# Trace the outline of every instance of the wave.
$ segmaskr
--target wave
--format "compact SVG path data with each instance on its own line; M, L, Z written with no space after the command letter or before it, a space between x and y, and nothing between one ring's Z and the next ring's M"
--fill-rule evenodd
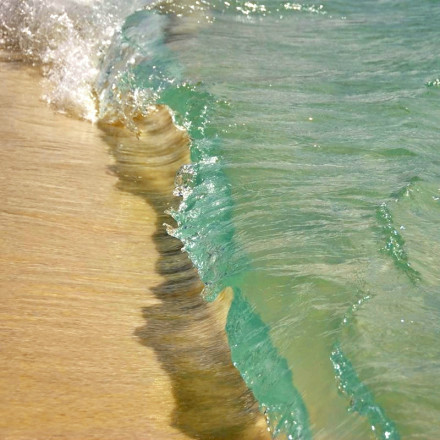
M0 21L1 45L40 69L44 79L46 92L43 98L57 111L98 123L116 159L115 172L121 180L121 188L146 198L156 209L169 234L166 239L161 232L161 246L164 259L159 272L172 276L159 295L169 307L164 312L176 326L176 319L204 321L197 310L206 310L201 304L199 276L203 283L204 304L217 304L229 292L226 328L234 364L257 399L266 416L269 429L276 438L310 439L308 415L300 395L294 388L290 369L271 342L268 328L251 307L233 281L248 265L246 257L234 243L234 231L231 216L233 206L229 183L221 168L218 149L221 139L210 123L210 112L227 104L217 99L199 83L189 81L169 46L170 41L188 31L188 24L182 30L173 25L173 16L151 10L146 2L63 1L59 0L41 2L8 0L1 5ZM155 346L159 353L168 352L164 364L176 382L181 405L178 426L191 434L233 438L232 431L249 416L254 423L258 418L253 412L254 400L239 384L231 372L210 372L210 386L206 385L202 371L188 368L174 352L166 349L167 342L157 336ZM222 395L206 398L201 394L190 415L184 408L191 393L200 388L223 388L226 380L230 402L238 402L237 418L213 428L213 419L201 407L216 406ZM195 347L194 342L176 351L187 350L195 363L207 353ZM259 438L261 426L257 422L256 431L246 434L241 431L238 438ZM203 345L199 327L194 327L190 336ZM182 199L177 206L168 193L175 181L174 195ZM188 301L188 292L192 292L189 298L191 314L183 311L181 302ZM197 270L180 253L180 241ZM142 140L153 134L160 136L160 142L154 143ZM248 416L240 418L240 404ZM185 299L176 295L176 291L185 291ZM181 381L184 374L192 376L188 382ZM168 332L177 336L176 330L167 326ZM219 356L214 349L212 363ZM191 139L190 158L187 152ZM208 328L202 331L214 332Z
M263 119L257 135L244 126L249 114L234 113L224 95L217 95L215 85L207 87L196 73L188 74L180 59L180 49L191 44L193 36L216 19L235 20L249 19L249 24L271 15L274 34L278 32L279 20L287 14L307 13L318 27L329 17L326 6L274 1L265 4L246 1L205 2L87 1L3 1L0 11L1 45L41 69L46 86L45 100L59 111L98 123L116 161L114 169L120 180L120 189L135 194L154 206L159 218L156 241L161 257L157 270L167 279L155 292L164 305L143 310L151 327L136 331L143 344L153 346L174 383L177 397L176 425L192 436L221 436L222 422L214 407L222 399L239 414L229 422L227 438L246 438L239 425L257 425L257 434L249 428L249 438L258 438L265 426L256 403L265 414L272 437L279 439L309 439L328 422L329 431L350 435L350 429L371 430L377 439L398 439L400 435L393 419L399 402L385 399L375 381L383 353L372 349L395 336L395 348L406 342L400 339L400 303L389 314L384 292L412 292L429 281L434 292L438 274L423 268L425 246L420 247L418 260L414 258L414 246L396 219L401 217L392 200L398 201L402 211L406 195L423 186L419 178L410 179L406 186L383 201L383 191L393 179L387 175L377 189L364 183L380 162L387 171L422 159L418 149L402 144L386 147L380 130L380 149L371 133L382 121L359 124L360 114L368 122L365 106L369 102L383 105L375 84L375 94L364 92L360 99L354 87L348 100L345 89L352 79L342 80L343 99L332 109L329 90L338 82L312 85L315 106L297 106L297 162L290 161L293 149L280 148L282 155L266 160L270 148L251 151L260 158L242 157L242 163L228 164L224 154L225 132L218 120L235 123L237 139L266 142L264 130L278 118L287 125L291 110L278 105L290 84L266 85L271 65L244 86L238 101L258 92ZM294 317L282 316L277 329L269 326L252 301L252 290L271 290L270 277L285 288L276 307L290 307ZM357 133L340 133L340 127L328 124L324 136L334 136L328 145L320 145L317 126L342 117L345 124L363 126ZM366 288L359 297L351 291L356 284L348 280L353 271L372 272L372 291L379 286L376 296ZM257 203L236 196L227 166L245 175L237 179L254 190ZM416 211L430 211L433 197L438 207L438 188L421 191ZM257 222L248 221L251 215L270 212L264 204L274 211L270 237ZM390 103L389 113L401 125L408 108ZM383 336L375 320L381 308L383 322L397 322L388 326L391 333ZM292 345L298 352L293 355L278 341L284 336L298 338ZM226 329L228 345L223 339L217 351L215 345L221 331L213 323L220 321ZM308 114L324 103L330 110L316 119ZM225 354L230 355L246 386L235 371L225 367ZM296 88L311 71L299 66ZM290 46L284 41L284 57L293 47L300 52L301 38ZM422 89L434 97L437 84L433 80ZM274 141L286 144L292 142L289 130ZM362 421L347 417L346 408L364 417ZM320 394L332 388L333 396L325 401ZM287 182L291 185L289 194L277 189ZM338 409L318 407L320 399ZM398 273L389 275L387 259ZM249 47L258 55L259 40ZM282 330L289 325L295 327L296 334ZM262 67L257 63L239 76ZM367 228L373 239L359 236ZM212 368L196 369L207 361ZM227 383L226 393L219 392L223 382ZM280 72L283 83L290 73ZM245 25L240 38L248 38ZM374 145L355 143L367 139ZM352 180L343 180L348 169ZM233 54L237 64L242 53ZM286 195L299 201L286 202ZM201 389L214 389L207 396ZM384 255L376 257L380 246ZM199 402L189 408L190 400ZM296 278L289 286L287 278Z

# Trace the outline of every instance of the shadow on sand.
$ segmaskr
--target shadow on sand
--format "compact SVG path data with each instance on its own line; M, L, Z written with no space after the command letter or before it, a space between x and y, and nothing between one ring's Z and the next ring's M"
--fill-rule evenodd
M209 440L257 440L270 439L263 415L259 412L256 400L233 365L224 329L227 315L232 298L232 289L225 289L214 303L205 303L200 294L203 286L194 267L186 254L181 251L182 243L177 239L167 234L164 223L174 226L174 220L164 212L179 201L172 195L175 174L182 164L189 163L189 141L187 133L175 127L167 107L159 106L146 118L139 117L136 121L139 131L137 136L120 124L100 124L104 139L109 144L116 163L112 168L119 178L118 189L137 195L153 207L157 215L154 241L159 254L156 269L165 281L151 290L161 304L142 309L145 325L135 330L135 334L143 345L153 348L163 368L171 379L175 404L172 419L172 425L194 439Z

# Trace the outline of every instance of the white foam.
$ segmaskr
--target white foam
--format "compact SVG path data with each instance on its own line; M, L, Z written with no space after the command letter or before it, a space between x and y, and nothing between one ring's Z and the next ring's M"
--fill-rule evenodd
M21 52L25 60L41 67L45 79L47 91L44 98L59 111L68 113L93 121L97 119L97 108L93 86L99 72L100 60L106 52L116 31L118 31L126 16L143 6L148 1L136 0L129 2L121 0L26 0L18 2L17 0L3 0L0 6L0 45Z

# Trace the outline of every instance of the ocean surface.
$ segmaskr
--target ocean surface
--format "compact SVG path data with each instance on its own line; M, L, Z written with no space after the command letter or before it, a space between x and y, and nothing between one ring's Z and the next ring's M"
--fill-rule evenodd
M0 46L18 51L25 60L41 67L47 92L43 98L59 111L92 121L121 121L136 133L136 119L158 103L171 107L176 125L186 128L191 138L191 163L181 168L176 177L175 192L181 203L170 211L178 226L169 225L168 232L182 241L203 282L206 301L212 301L225 287L233 287L234 295L226 326L233 361L265 413L274 439L438 439L440 435L440 33L440 3L436 0L366 0L362 1L328 0L318 3L295 3L276 0L257 1L184 0L149 3L144 0L23 0L2 0L0 7Z

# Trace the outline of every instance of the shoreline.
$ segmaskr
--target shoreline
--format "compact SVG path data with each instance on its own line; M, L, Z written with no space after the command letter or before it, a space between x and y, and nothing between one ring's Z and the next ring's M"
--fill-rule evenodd
M122 439L126 438L153 439L262 439L270 437L255 400L232 364L224 330L229 294L212 304L205 303L199 295L201 284L187 256L180 251L181 242L165 234L163 207L169 205L176 167L187 158L187 137L173 126L171 131L166 113L158 109L159 118L144 121L146 135L142 142L122 127L95 125L54 113L41 99L40 77L33 68L0 57L0 79L4 85L0 95L2 137L0 189L3 201L0 216L2 235L0 262L0 329L2 333L2 371L0 375L0 434L4 439L91 438ZM161 168L141 147L154 145L168 155ZM159 138L182 149L180 156L156 143ZM173 155L173 163L169 165L169 154Z

